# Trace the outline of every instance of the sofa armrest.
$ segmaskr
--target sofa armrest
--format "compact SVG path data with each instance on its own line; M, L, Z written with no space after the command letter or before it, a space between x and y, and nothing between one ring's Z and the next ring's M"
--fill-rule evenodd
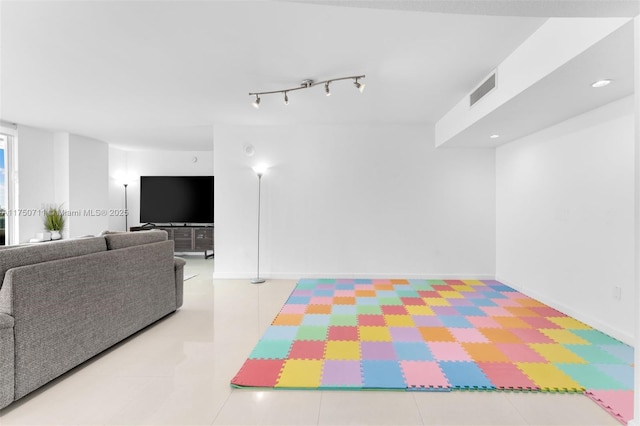
M186 262L183 258L174 257L175 285L176 283L176 309L182 306L183 302L184 273L184 267Z
M14 317L0 312L0 408L7 406L14 400L14 387L15 383L14 378L14 334L13 330L14 324Z

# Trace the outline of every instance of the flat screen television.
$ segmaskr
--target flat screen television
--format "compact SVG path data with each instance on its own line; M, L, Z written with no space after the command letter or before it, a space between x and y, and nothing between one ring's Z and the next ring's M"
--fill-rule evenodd
M185 224L189 223L202 224L214 224L214 176L140 176L140 222L147 224L169 224L176 223Z

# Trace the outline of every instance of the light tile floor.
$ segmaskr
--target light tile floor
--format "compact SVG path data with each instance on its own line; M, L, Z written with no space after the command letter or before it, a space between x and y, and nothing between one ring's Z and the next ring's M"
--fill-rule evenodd
M296 285L294 280L270 280L260 285L253 285L245 280L212 280L214 261L189 255L185 272L199 274L185 282L185 298L183 307L175 313L17 402L0 411L0 425L322 425L564 425L620 425L617 421L585 396L566 394L487 392L424 392L239 390L230 388L229 383Z

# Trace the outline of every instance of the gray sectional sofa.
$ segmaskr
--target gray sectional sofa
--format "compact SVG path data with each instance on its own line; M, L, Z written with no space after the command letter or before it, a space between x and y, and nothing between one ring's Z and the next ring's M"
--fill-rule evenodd
M0 251L0 408L4 407L147 326L175 311L182 305L184 259L174 258L173 242L168 240L165 231L145 231L132 233L108 233L102 236L5 248Z

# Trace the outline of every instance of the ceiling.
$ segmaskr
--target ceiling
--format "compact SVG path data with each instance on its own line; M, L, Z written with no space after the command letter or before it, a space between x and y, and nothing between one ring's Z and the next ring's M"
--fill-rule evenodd
M216 124L259 125L284 124L353 124L376 123L422 124L436 122L545 21L543 10L557 14L633 16L638 13L636 1L612 1L609 8L596 8L593 1L553 2L542 0L521 2L523 17L504 1L377 1L316 2L284 1L0 1L0 118L6 121L92 137L126 149L212 150L212 126ZM333 83L331 97L326 97L321 86L289 93L290 104L286 107L280 94L263 96L260 110L252 109L250 92L276 90L298 86L302 79L322 80L366 73L367 89L361 95L348 80ZM568 13L567 4L575 5Z

